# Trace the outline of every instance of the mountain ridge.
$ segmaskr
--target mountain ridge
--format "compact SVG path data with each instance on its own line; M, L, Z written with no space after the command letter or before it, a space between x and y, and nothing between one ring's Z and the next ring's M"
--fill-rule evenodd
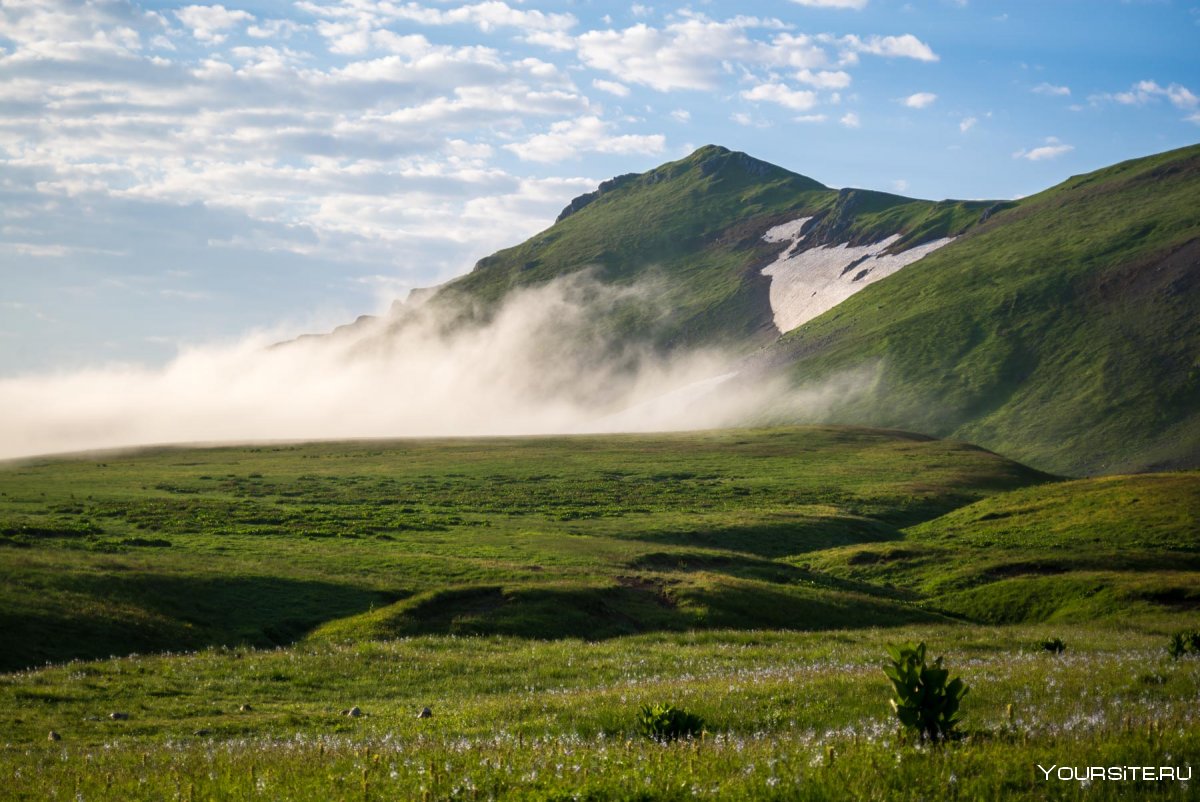
M879 367L879 379L870 391L846 398L810 419L912 430L971 441L1050 471L1074 475L1200 466L1200 305L1200 220L1200 145L1122 162L1015 201L924 201L872 190L828 188L815 180L721 146L710 145L652 170L618 176L567 203L554 224L525 241L480 259L471 271L397 307L380 323L378 337L400 339L415 314L436 315L445 331L486 325L515 293L584 275L598 286L646 290L597 314L587 337L618 350L633 345L663 355L720 347L740 372L737 385L783 377L795 386L812 386L867 365ZM775 405L753 420L792 422L796 410Z
M661 301L675 310L672 323L654 338L654 346L667 351L716 344L746 354L769 343L780 333L773 327L769 296L770 280L760 270L777 259L780 248L762 240L764 230L804 215L815 219L807 240L812 245L862 244L901 235L888 249L893 254L948 234L957 234L969 228L998 202L988 201L922 201L870 190L828 188L815 180L718 145L706 145L686 157L643 173L629 173L602 183L598 189L571 200L551 226L522 243L478 260L471 271L442 285L429 301L445 306L472 307L471 317L487 317L488 309L515 289L540 285L565 275L591 269L602 282L629 287L652 269L671 281Z

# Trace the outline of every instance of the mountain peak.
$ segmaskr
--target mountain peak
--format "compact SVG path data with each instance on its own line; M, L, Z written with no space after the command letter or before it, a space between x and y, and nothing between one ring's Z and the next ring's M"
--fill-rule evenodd
M699 170L701 176L708 176L726 172L743 175L751 178L766 179L787 178L798 179L809 184L811 189L826 189L823 185L816 181L773 164L756 158L744 152L731 150L722 146L709 144L700 148L676 164L684 164ZM672 165L664 165L663 169Z
M618 176L601 183L596 190L576 197L562 210L554 222L560 222L574 214L609 192L636 183L655 184L687 176L706 178L712 176L733 176L741 180L762 181L789 179L799 183L793 188L797 191L827 189L823 185L812 179L797 174L739 151L734 151L721 145L709 144L699 148L683 159L667 163L644 173L631 173Z
M689 161L697 161L734 152L723 146L715 144L707 144L697 149L685 159Z

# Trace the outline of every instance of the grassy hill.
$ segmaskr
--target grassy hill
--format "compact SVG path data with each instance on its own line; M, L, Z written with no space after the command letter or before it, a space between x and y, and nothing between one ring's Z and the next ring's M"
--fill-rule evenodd
M11 670L49 660L242 643L265 645L289 643L318 627L321 638L359 638L434 633L607 637L654 629L775 626L804 629L931 620L938 614L916 609L888 591L806 573L780 559L831 547L900 537L898 530L992 494L1049 478L973 446L893 432L827 426L642 436L393 441L198 449L174 448L20 463L0 471L0 628L13 640L0 654L0 668Z
M1165 607L1193 613L1200 607L1200 472L1098 478L1036 486L991 497L905 530L903 540L883 546L848 547L820 553L808 567L848 579L906 589L920 596L929 608L972 620L999 623L1087 620L1145 613Z
M1200 145L1125 163L1075 178L997 213L952 244L854 296L835 309L782 337L770 354L772 369L784 363L796 378L811 382L864 363L882 364L884 372L875 394L842 411L840 419L902 428L970 440L1047 470L1076 475L1200 465L1200 216Z
M0 766L7 798L164 799L724 799L961 798L1074 798L1076 783L1045 784L1030 769L1048 753L1062 765L1194 765L1200 661L1166 657L1171 632L1200 628L1196 528L1200 475L1193 472L1064 482L967 444L884 430L824 426L632 436L383 441L157 449L10 463L0 471L0 617L6 674L0 674ZM880 665L886 644L925 639L970 686L964 741L921 749L895 731ZM705 718L706 737L663 745L636 734L640 705L670 702ZM1088 798L1188 798L1185 785L1159 782L1097 784ZM1042 638L1065 639L1063 656L1041 650Z

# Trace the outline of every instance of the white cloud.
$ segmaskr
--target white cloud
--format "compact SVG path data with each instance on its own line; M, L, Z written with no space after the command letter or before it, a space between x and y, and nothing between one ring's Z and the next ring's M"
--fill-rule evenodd
M246 31L248 35L255 38L266 39L288 38L294 34L304 29L303 26L291 20L281 19L266 20L259 24L249 25Z
M1063 85L1055 85L1045 82L1043 82L1032 89L1031 91L1037 94L1052 96L1070 96L1071 92L1070 87Z
M978 122L978 118L971 116L973 117L967 117L961 120L959 124L960 132L965 133L972 129Z
M792 2L802 6L811 7L849 9L860 10L867 6L869 0L792 0Z
M864 39L854 35L849 35L837 40L850 54L863 53L887 57L911 58L922 62L937 62L939 58L929 45L922 42L912 34L905 34L898 36L871 36Z
M85 60L117 57L134 57L143 47L143 37L159 37L167 26L165 20L155 12L141 12L130 6L102 0L80 7L52 0L18 2L11 0L0 5L0 40L8 40L0 49L0 55L8 66L46 62L80 62Z
M691 113L685 109L675 109L669 114L672 118L680 122L690 122L691 118Z
M1127 91L1109 95L1098 96L1099 99L1110 99L1125 105L1142 105L1157 99L1166 99L1177 108L1184 110L1196 108L1200 101L1194 93L1186 87L1177 83L1173 83L1165 87L1152 80L1144 80L1135 84Z
M191 5L175 11L176 17L186 26L191 29L193 35L197 40L211 44L219 44L227 38L222 32L234 27L243 22L251 22L255 20L254 16L246 11L226 9L223 5L204 6L200 5Z
M258 46L235 46L214 55L160 57L161 50L135 51L170 28L169 23L118 1L39 0L17 19L9 3L0 9L0 34L10 52L0 58L0 103L32 108L37 114L0 114L0 167L7 182L27 193L22 209L52 199L57 208L27 240L26 257L63 242L57 254L83 253L120 226L78 224L79 219L113 220L133 204L165 214L172 209L202 209L240 221L240 228L212 234L214 245L232 249L261 249L333 260L397 264L420 252L414 270L458 272L475 257L540 229L583 184L550 183L533 195L523 194L534 184L487 165L497 148L521 134L533 120L577 118L591 106L557 65L534 58L516 58L486 47L433 44L425 36L360 25L355 13L318 19L319 35L351 56L322 62L319 51L292 50L313 44L294 35L299 24L252 23L254 16L222 6L196 5L179 10L179 19L198 39L243 36ZM640 140L618 139L600 147L631 148ZM77 216L69 236L56 229L70 215ZM358 49L383 52L367 59L353 56ZM481 217L474 211L490 203L494 207Z
M720 22L697 14L680 14L681 18L660 29L642 23L620 30L595 30L584 33L574 40L580 60L588 67L610 73L624 82L641 84L663 92L679 89L698 90L715 89L726 77L738 73L739 66L751 69L771 68L811 69L825 65L829 57L813 36L791 34L781 29L786 26L777 20L741 16ZM749 32L761 29L779 31L767 39L752 37ZM843 81L840 75L813 75L814 81Z
M849 73L840 70L836 71L828 71L824 70L815 72L807 68L794 73L795 79L803 83L826 89L843 89L850 86L852 79Z
M892 182L892 187L895 192L902 193L908 190L909 186L909 181L902 179L897 179Z
M630 93L630 89L622 83L600 79L594 79L592 82L593 87L602 91L621 97L627 97Z
M491 0L447 10L436 9L412 2L401 5L381 3L375 9L385 19L400 19L413 21L428 25L473 24L486 33L498 27L513 27L529 31L563 31L575 26L577 21L573 15L561 13L545 13L541 11L516 9L503 2Z
M576 45L574 37L564 31L534 31L526 34L523 38L525 42L557 51L570 51L575 49Z
M775 103L797 111L806 111L814 107L817 102L817 97L815 92L808 90L793 90L783 84L777 83L759 84L749 90L745 90L741 94L745 99L753 101L761 101Z
M716 86L721 70L721 60L743 58L752 53L754 46L739 27L731 24L688 19L661 30L640 23L624 30L589 31L578 37L578 55L587 66L612 73L630 82L643 84L660 91L679 89L708 89Z
M1013 159L1023 159L1031 161L1042 161L1056 158L1074 150L1074 146L1063 143L1055 137L1046 137L1044 145L1028 149L1019 150L1013 154Z
M503 146L517 155L522 160L540 162L557 162L589 152L627 154L655 154L663 151L666 137L659 135L612 135L610 124L595 116L585 116L570 120L565 120L552 124L548 133L535 135L522 142L510 144Z
M378 28L396 21L412 22L428 26L440 26L460 24L472 25L487 33L499 28L510 27L530 32L550 32L567 30L577 25L577 19L569 13L547 13L537 10L520 10L498 0L493 0L460 6L452 9L441 9L415 2L399 3L348 2L337 4L325 4L311 0L303 0L296 5L307 13L343 24L368 28Z
M856 128L860 127L861 123L859 116L854 112L849 112L840 118L840 123L844 126L850 128Z
M1144 80L1133 84L1129 90L1121 92L1092 95L1088 100L1094 105L1101 102L1109 101L1128 106L1141 106L1164 100L1176 108L1184 112L1194 112L1200 104L1200 98L1189 88L1176 82L1165 86L1151 80ZM1197 122L1200 118L1200 113L1192 113L1182 119L1188 122Z
M485 143L472 143L459 139L451 139L446 142L445 151L452 159L458 162L472 162L476 163L489 158L493 155L493 148Z
M933 104L937 99L937 94L926 92L917 92L903 99L903 104L909 108L918 109L923 109Z

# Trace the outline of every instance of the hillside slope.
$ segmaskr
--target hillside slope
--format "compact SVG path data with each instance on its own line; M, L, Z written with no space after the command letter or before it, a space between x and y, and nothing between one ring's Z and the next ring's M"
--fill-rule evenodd
M649 435L369 441L216 448L167 448L0 465L0 673L52 660L244 643L264 646L292 642L314 629L334 639L425 633L504 633L535 637L609 637L637 631L777 627L809 629L933 620L937 614L911 607L884 589L824 580L777 560L786 556L899 537L899 528L928 520L981 498L1047 481L1049 477L973 446L896 432L838 427L803 427Z
M795 378L809 381L872 361L883 365L883 378L874 393L841 411L842 419L967 439L1047 470L1075 475L1200 465L1200 195L1200 145L1124 163L1073 179L999 212L959 240L782 337L764 362L773 371L785 366Z
M571 202L551 227L516 246L481 259L470 272L420 299L456 323L485 320L513 290L544 285L567 276L588 275L602 284L641 290L606 316L599 338L622 344L632 340L664 352L715 345L731 353L747 353L774 340L779 335L771 291L772 279L763 273L789 244L785 238L763 236L775 226L800 218L809 218L803 248L880 245L875 250L899 253L939 238L951 237L973 226L994 204L987 202L930 202L865 190L832 190L809 178L713 144L646 173L619 176ZM402 334L408 309L399 304L393 313L392 334Z
M1022 488L961 507L941 517L906 529L902 540L841 548L815 554L806 566L846 579L899 587L920 595L928 607L974 620L998 623L1077 620L1140 615L1164 607L1192 613L1200 607L1200 472L1175 472L1169 473L1094 478Z

